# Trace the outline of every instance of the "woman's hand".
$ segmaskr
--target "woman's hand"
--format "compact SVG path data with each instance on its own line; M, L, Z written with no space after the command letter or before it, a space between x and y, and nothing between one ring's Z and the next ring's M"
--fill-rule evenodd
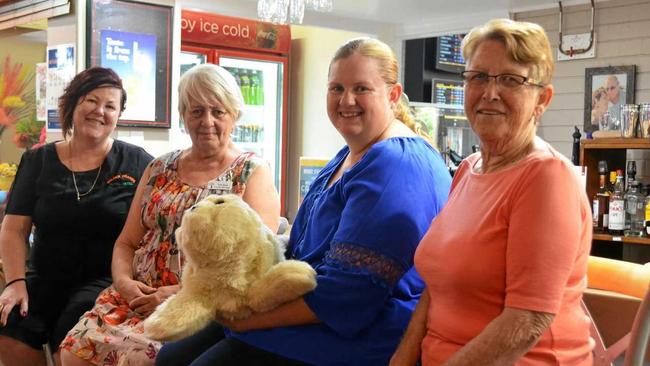
M505 307L502 313L490 322L481 333L464 346L445 362L444 366L481 365L489 366L504 365L513 365L533 347L552 322L555 316L554 314Z
M25 281L19 281L5 288L0 297L0 326L6 326L9 314L15 306L19 306L21 314L24 318L27 314L28 308L28 295Z
M266 326L264 326L264 313L252 313L249 317L242 319L238 319L232 320L221 317L217 315L215 318L216 322L229 329L236 332L243 332L260 329L269 328Z
M139 281L128 278L126 278L115 282L115 287L125 301L130 304L133 300L156 292L156 289L145 284Z
M261 313L252 313L248 318L237 320L224 319L217 314L215 314L216 321L226 327L234 331L239 332L280 327L295 326L319 323L320 321L317 317L306 304L302 298L300 298L281 305L274 309Z
M180 287L179 285L175 285L171 286L163 286L153 290L151 293L135 298L129 302L129 307L134 311L146 317L150 315L156 308L160 304L172 295L179 291Z
M413 313L406 331L402 339L390 361L390 366L414 366L420 358L421 352L421 344L426 334L428 311L430 302L430 298L428 293L428 289L425 288Z

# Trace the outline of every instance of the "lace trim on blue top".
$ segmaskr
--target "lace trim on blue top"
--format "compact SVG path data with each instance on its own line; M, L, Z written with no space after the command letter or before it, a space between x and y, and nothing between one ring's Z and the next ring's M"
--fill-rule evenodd
M351 244L341 243L333 244L331 249L326 255L325 261L330 263L334 262L342 265L347 266L369 273L374 277L384 282L390 287L395 286L404 273L402 266L396 261L373 250Z

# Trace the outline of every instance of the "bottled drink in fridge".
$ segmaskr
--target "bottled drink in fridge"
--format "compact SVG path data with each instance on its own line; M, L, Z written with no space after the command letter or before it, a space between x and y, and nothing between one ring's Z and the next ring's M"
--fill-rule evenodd
M248 74L248 70L240 70L241 90L243 99L245 104L251 104L250 92L251 88L249 75Z
M623 235L625 226L625 203L622 170L618 170L617 175L616 182L614 186L614 191L610 197L609 208L609 226L608 226L610 234L615 235Z
M630 227L624 231L626 236L640 237L644 235L645 227L644 222L645 214L645 210L644 206L645 198L639 189L639 183L635 181L631 181L629 190L625 195L626 215L629 219Z
M264 75L262 70L258 70L256 73L257 77L256 78L258 85L259 90L257 94L257 105L264 105L264 84L263 75Z
M250 104L257 105L261 105L260 100L260 93L262 93L260 82L258 75L258 71L252 71L250 75Z
M607 162L603 160L598 162L599 180L599 191L594 196L592 201L593 211L593 228L595 232L606 232L608 227L609 209L609 202L610 194L607 189L606 178L607 172Z

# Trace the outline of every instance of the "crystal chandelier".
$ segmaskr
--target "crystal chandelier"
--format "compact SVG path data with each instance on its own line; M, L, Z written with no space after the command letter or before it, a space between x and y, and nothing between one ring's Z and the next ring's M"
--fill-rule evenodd
M301 24L303 20L305 9L323 12L330 12L333 7L332 0L258 0L257 10L259 19L275 23L287 24L287 22Z

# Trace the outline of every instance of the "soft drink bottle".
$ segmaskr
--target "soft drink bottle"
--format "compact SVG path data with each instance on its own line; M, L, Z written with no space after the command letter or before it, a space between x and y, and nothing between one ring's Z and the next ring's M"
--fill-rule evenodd
M258 84L257 103L255 104L260 105L264 105L264 88L263 75L263 71L259 70L256 73L256 77Z
M250 104L255 105L259 105L259 100L260 86L259 79L257 73L257 71L252 71L250 75Z
M250 79L248 74L248 70L241 70L240 73L241 86L241 90L245 105L246 104L251 104L250 93Z

